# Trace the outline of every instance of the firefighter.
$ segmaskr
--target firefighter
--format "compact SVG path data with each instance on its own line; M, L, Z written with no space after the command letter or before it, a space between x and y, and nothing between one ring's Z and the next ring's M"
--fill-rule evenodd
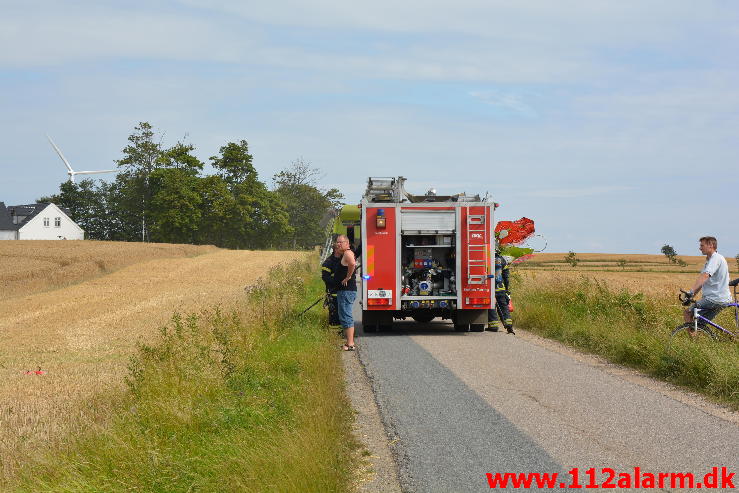
M501 326L505 328L509 334L515 334L509 309L510 296L509 287L509 266L507 261L500 254L500 249L496 247L495 262L495 288L496 308L488 310L488 328L492 331L498 331Z
M337 245L334 241L333 246L333 253L322 263L322 279L325 285L326 291L326 297L324 305L328 310L328 319L329 327L334 329L339 328L340 324L338 316L337 295L338 287L338 283L335 279L335 274L342 258L342 254L338 249Z

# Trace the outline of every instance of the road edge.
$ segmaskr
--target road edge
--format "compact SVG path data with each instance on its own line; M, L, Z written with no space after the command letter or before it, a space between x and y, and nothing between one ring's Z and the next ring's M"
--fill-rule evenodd
M392 441L389 437L383 422L370 379L356 352L344 351L342 357L345 377L346 391L354 411L353 433L362 446L357 455L360 462L357 465L357 482L354 489L359 492L366 493L399 493L403 491L399 479L399 468L391 448Z
M642 371L620 364L612 362L601 356L582 351L555 340L546 338L528 330L516 328L517 336L544 348L569 357L635 384L659 393L683 404L697 409L707 414L731 423L739 425L739 412L733 411L727 407L711 400L707 397L683 387L658 379Z

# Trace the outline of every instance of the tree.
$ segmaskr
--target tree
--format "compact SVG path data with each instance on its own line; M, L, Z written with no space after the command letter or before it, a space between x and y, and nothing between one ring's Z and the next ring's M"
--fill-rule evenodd
M291 163L291 166L279 172L272 177L276 192L288 213L289 223L292 230L291 236L286 239L285 245L294 248L310 248L324 242L324 230L321 226L321 221L328 209L340 206L343 195L335 188L323 191L316 187L316 181L320 175L320 170L312 168L310 164L299 158Z
M292 162L289 168L282 170L273 176L273 181L277 186L284 185L307 185L316 187L317 183L320 178L320 170L311 166L310 162L306 162L301 156Z
M158 167L162 165L162 140L156 141L154 130L148 122L141 122L134 128L134 132L128 137L129 144L123 150L124 157L116 162L118 166L124 170L117 177L126 181L125 188L129 200L132 194L139 197L139 207L134 207L134 203L129 201L128 206L138 213L141 223L141 241L147 241L147 214L149 210L152 195L149 185L149 179L152 172Z
M285 238L292 235L293 230L289 223L289 214L277 194L264 188L259 189L253 199L252 207L254 218L251 224L247 244L248 248L273 248L284 244Z
M222 223L225 232L221 235L222 246L233 248L261 248L278 245L283 241L283 237L291 231L287 221L287 213L283 205L258 177L258 173L253 165L253 158L248 149L248 143L241 139L238 143L230 142L220 148L220 155L209 158L212 164L219 172L217 177L226 187L232 197L227 205L222 199L217 201L218 206L228 206L218 212L218 218ZM210 181L210 192L215 192L219 186L218 182Z
M569 251L568 255L564 257L565 262L569 263L572 267L576 267L580 260L577 257L575 252L571 251Z
M212 244L218 246L225 246L231 233L228 226L231 212L235 207L235 199L223 178L214 174L200 179L197 184L197 192L201 199L200 206L200 213L201 221L195 236L195 242L201 244Z
M276 246L284 242L284 238L292 232L288 222L288 214L283 205L277 198L274 192L270 192L262 182L256 179L254 183L245 182L237 184L232 187L234 202L227 219L227 233L225 246L232 248L264 248L268 246Z
M236 143L230 142L220 148L220 156L213 156L209 158L213 167L219 170L219 175L231 186L241 183L254 183L258 181L257 173L252 163L253 159L252 155L248 152L248 144L244 139Z
M621 267L624 271L627 264L627 260L623 258L619 258L617 262L620 267Z
M667 244L666 244L662 246L661 251L667 258L669 262L674 263L676 263L676 259L677 253L673 247Z
M155 141L155 134L152 126L147 122L141 122L134 128L134 132L128 138L129 143L123 150L124 157L117 161L117 165L122 168L127 173L133 175L140 175L148 177L151 172L155 169L162 155L162 145L161 141Z
M159 157L158 161L162 167L180 169L194 176L201 172L204 166L202 161L192 154L195 149L194 145L181 142L177 142L174 146L163 151Z
M181 168L155 169L150 176L150 185L152 189L151 209L149 216L151 224L150 231L152 241L175 243L193 243L201 221L201 208L202 198L199 194L197 183L199 179L190 170Z

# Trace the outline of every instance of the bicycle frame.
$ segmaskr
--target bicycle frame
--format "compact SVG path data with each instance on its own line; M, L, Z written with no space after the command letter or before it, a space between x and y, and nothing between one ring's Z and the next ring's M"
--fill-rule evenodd
M694 326L694 330L697 330L699 320L715 328L720 330L725 333L733 337L737 337L737 335L730 331L715 323L699 314L699 312L702 310L697 307L693 309ZM727 307L735 307L735 318L737 321L737 326L739 326L739 303L736 302L736 296L735 298L735 302L727 305Z

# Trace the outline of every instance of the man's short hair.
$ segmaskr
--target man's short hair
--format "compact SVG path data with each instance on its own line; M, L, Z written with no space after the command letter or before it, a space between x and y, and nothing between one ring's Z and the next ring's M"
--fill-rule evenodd
M704 236L699 239L700 242L703 243L710 245L714 250L717 250L717 240L715 237L709 236Z

